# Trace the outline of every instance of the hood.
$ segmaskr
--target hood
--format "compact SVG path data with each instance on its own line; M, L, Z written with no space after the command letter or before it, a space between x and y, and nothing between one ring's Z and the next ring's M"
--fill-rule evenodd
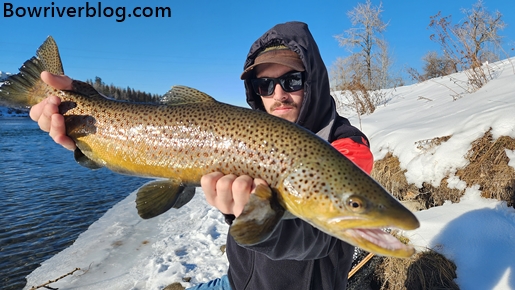
M288 23L278 24L269 30L253 43L247 56L244 66L244 70L253 64L257 56L263 49L272 44L282 44L298 54L304 65L305 71L304 100L298 118L295 123L315 133L319 133L322 131L329 131L323 134L326 140L330 134L333 122L336 117L336 106L334 100L330 94L330 88L328 75L326 67L322 59L317 45L306 24L301 22L286 22ZM265 111L260 96L256 95L253 90L249 79L244 80L247 98L247 102L253 109Z

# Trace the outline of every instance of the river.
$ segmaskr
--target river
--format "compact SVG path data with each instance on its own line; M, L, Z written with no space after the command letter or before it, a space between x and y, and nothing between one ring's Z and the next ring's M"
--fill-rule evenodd
M26 283L25 277L43 262L72 244L77 237L110 208L148 180L140 178L116 174L104 169L92 171L77 164L73 157L73 153L54 143L47 133L40 130L36 123L27 118L8 117L4 118L0 117L0 280L0 289L21 289Z

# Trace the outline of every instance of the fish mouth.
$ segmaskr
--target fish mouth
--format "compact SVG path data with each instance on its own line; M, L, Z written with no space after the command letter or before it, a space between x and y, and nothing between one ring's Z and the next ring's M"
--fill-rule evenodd
M411 256L416 252L412 245L403 244L399 239L382 229L391 228L406 230L412 230L418 228L420 224L418 220L410 211L404 215L396 214L396 218L400 215L401 219L385 217L379 218L348 216L329 219L327 228L330 234L366 251L374 253L379 255L406 258Z
M366 251L372 252L379 255L406 258L412 256L415 252L413 246L404 244L395 237L381 229L353 228L355 229L347 229L342 231L339 236L344 240L355 246L359 247Z

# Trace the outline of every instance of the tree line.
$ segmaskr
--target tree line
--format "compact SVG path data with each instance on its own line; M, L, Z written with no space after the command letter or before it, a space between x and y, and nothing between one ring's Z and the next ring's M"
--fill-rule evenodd
M160 102L162 96L157 94L152 94L138 90L133 89L129 87L125 88L121 88L113 85L113 84L108 85L102 81L100 77L96 76L94 80L87 79L86 82L91 85L99 92L105 96L113 99L126 101L137 102L156 103Z

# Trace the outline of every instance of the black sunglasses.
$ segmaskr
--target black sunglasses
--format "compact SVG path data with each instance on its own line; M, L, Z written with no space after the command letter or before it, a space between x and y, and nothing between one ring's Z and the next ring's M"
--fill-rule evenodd
M256 94L264 97L272 95L274 92L276 84L279 83L285 92L294 92L303 89L304 79L302 72L289 72L277 78L261 78L251 79L251 83Z

